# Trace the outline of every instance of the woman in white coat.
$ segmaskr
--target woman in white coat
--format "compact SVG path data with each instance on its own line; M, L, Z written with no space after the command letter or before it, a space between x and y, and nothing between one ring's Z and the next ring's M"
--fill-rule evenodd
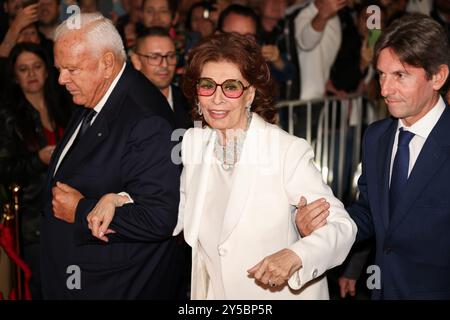
M202 126L187 131L183 139L182 150L184 168L181 180L181 198L178 229L184 229L185 239L193 250L191 295L192 299L328 299L328 291L326 279L323 275L326 270L342 263L354 241L356 232L355 225L327 185L323 183L321 175L313 163L313 153L306 141L288 134L274 125L276 110L273 106L270 73L257 44L248 38L236 35L225 34L212 36L192 50L189 57L183 84L185 94L196 106L195 120L201 121ZM330 204L328 223L307 237L301 238L295 226L295 213L292 209L302 196L310 199L325 198Z
M189 100L196 106L194 118L201 125L186 132L182 145L182 158L184 167L181 179L179 219L175 234L184 229L185 240L192 248L192 270L191 299L329 299L325 271L343 262L355 239L356 227L339 200L334 197L331 190L322 180L321 175L313 163L313 151L306 141L288 134L274 125L277 110L272 105L272 84L269 70L261 54L261 49L253 40L234 34L219 34L206 39L190 52L182 89ZM295 207L302 196L311 199L326 199L330 207L326 224L309 235L301 238L295 224ZM101 210L95 210L94 215L100 215Z

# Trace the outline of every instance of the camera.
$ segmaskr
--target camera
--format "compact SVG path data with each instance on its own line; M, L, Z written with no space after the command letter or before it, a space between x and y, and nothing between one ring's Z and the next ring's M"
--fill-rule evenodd
M209 19L211 11L217 11L216 4L216 0L210 0L208 1L204 1L204 8L205 8L203 12L203 18L205 19Z

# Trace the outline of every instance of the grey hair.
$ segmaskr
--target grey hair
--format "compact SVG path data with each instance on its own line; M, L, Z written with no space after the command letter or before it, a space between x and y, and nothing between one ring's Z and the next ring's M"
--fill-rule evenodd
M117 30L111 21L99 13L78 13L73 15L59 25L55 32L55 43L60 38L72 32L82 32L82 33L92 49L99 51L103 49L107 49L113 51L116 55L126 61L126 54L122 40Z

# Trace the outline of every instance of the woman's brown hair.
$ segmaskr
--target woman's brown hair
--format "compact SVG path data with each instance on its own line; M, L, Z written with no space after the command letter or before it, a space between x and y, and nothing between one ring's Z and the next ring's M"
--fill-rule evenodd
M204 118L197 113L197 100L196 85L205 64L209 62L215 62L226 61L235 64L239 69L242 75L255 89L255 97L252 104L251 110L259 115L269 123L275 123L277 112L273 102L274 92L274 88L269 69L262 55L260 46L252 39L236 34L216 34L206 38L199 43L196 47L192 49L188 57L188 61L182 83L182 89L192 106L192 116L194 121L200 120L204 123Z

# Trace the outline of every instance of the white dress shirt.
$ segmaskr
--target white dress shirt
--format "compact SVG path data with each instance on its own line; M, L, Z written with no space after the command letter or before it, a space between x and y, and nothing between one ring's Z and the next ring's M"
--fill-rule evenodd
M91 126L93 124L97 116L98 116L102 109L112 92L123 73L125 69L126 65L126 63L124 63L121 70L111 84L109 88L105 94L102 98L94 108L94 109L97 113L96 114L93 118L91 122ZM54 175L55 175L61 163L68 151L72 145L81 127L82 122L81 120L79 124L66 145L65 146L58 160L57 164L55 168Z
M437 103L425 116L409 127L405 126L402 120L399 119L396 133L393 146L391 159L390 170L390 176L391 178L393 164L397 150L398 146L398 141L399 129L402 128L415 134L409 144L410 157L409 161L408 178L418 157L423 146L430 133L440 118L446 107L445 103L442 97L440 97Z
M174 110L174 103L173 98L172 89L171 85L169 85L169 89L168 93L167 100L172 110L173 112Z
M227 207L232 187L233 175L235 170L227 171L222 168L218 160L216 159L215 163L211 165L209 180L207 186L207 194L205 198L205 203L199 231L199 252L204 260L209 277L207 295L206 299L210 300L215 299L223 300L227 298L223 283L221 261L222 259L220 253L221 243L220 238Z

